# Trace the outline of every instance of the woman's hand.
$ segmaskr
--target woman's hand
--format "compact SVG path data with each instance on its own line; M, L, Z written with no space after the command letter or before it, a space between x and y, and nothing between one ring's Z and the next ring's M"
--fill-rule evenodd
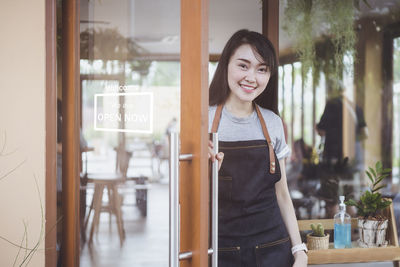
M224 153L222 152L220 152L216 154L213 151L213 145L212 141L209 141L209 143L208 150L209 150L208 154L209 160L210 158L213 163L217 158L219 164L218 165L220 170L224 156Z
M295 260L293 266L294 267L306 267L308 262L308 258L307 254L303 251L299 251L294 254L294 256Z

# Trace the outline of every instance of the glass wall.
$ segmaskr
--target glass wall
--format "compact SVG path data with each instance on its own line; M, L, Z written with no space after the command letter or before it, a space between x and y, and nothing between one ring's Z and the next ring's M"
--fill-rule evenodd
M392 163L393 169L392 173L393 177L393 184L399 184L400 174L399 170L400 166L400 37L396 37L398 38L393 39L393 127L392 132L393 136L392 151Z
M375 167L376 162L381 161L384 167L392 169L392 175L387 178L382 189L382 194L387 197L395 198L399 191L399 91L399 39L395 34L394 25L398 25L400 5L397 1L386 0L372 3L370 7L361 1L344 9L339 8L347 1L343 1L334 9L326 9L330 6L317 1L308 9L295 4L302 1L280 1L280 27L279 108L287 133L287 141L292 149L292 156L287 161L287 171L288 181L298 219L315 218L331 218L338 209L339 195L345 195L346 199L353 198L357 200L363 190L368 188L370 183L365 171L368 166ZM392 36L393 52L384 51L384 43L388 36ZM349 206L348 211L354 218L357 211ZM389 62L385 57L393 58Z

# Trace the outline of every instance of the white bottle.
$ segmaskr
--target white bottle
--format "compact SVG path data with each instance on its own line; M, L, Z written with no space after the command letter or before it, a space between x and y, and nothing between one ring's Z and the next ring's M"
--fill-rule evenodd
M344 202L345 198L344 196L340 196L339 212L334 216L334 247L337 248L350 248L351 246L351 219L350 215L346 213L346 206Z

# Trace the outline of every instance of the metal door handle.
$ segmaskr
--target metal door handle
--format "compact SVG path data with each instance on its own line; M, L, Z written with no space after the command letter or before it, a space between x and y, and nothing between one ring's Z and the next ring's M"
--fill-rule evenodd
M180 241L179 232L180 219L179 208L179 134L175 132L170 132L170 162L169 175L170 179L169 188L169 207L170 211L169 216L169 267L179 267L179 239Z
M212 239L211 243L212 255L212 267L218 267L218 177L219 165L218 160L215 160L212 165L212 173L211 177L212 189L211 215L212 217ZM218 142L218 133L211 133L211 138L213 145L213 151L216 155L219 151Z
M169 188L169 205L170 211L169 216L169 267L179 267L179 261L192 258L193 252L180 252L180 216L179 193L179 161L186 161L194 159L192 154L187 154L179 155L179 134L175 132L170 132L170 166L169 175L170 179ZM212 254L212 267L218 267L218 253L214 253L218 251L218 162L216 159L212 165L212 212L211 210L212 218L212 235L211 248L207 250L209 255ZM214 154L218 152L218 134L213 132L212 138Z

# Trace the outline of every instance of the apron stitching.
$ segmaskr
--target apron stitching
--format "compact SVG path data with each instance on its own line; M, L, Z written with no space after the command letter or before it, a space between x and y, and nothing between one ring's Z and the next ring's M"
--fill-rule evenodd
M228 252L231 251L238 251L240 250L240 246L236 246L238 247L232 247L222 248L218 248L218 251Z
M256 248L257 249L269 247L273 246L289 241L289 237L286 237L286 238L275 241L268 243L260 245L257 245Z
M229 150L238 149L253 148L263 147L267 147L269 145L254 145L252 146L243 146L229 147L225 147L221 146L219 147L220 149Z

